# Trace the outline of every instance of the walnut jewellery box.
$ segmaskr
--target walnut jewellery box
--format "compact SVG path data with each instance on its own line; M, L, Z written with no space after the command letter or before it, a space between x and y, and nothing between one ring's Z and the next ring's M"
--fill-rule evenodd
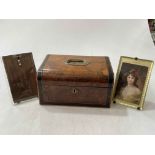
M70 105L85 106L89 106L110 107L111 95L113 84L113 72L110 61L108 57L100 56L84 56L62 55L47 55L44 61L40 67L38 71L37 80L38 78L39 99L41 105Z

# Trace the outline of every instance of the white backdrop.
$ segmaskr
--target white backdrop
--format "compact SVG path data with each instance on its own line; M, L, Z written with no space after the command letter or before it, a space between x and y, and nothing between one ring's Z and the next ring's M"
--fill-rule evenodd
M47 54L61 54L84 55L101 55L110 57L114 73L116 74L120 56L126 56L137 57L145 59L155 60L155 50L149 30L147 20L0 20L0 56L19 53L32 52L37 70L40 65ZM143 111L139 111L119 105L112 105L110 109L79 107L55 106L40 106L37 98L22 103L18 105L13 105L13 103L7 79L2 60L1 59L0 64L1 75L0 78L0 134L155 134L155 103L154 99L155 93L155 69L153 69L152 75L150 81L146 98L145 106Z

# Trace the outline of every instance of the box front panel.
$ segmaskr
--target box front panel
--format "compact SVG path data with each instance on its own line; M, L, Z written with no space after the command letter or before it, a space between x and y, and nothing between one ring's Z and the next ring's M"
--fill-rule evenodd
M108 98L109 88L95 87L88 87L70 86L65 86L49 85L49 82L47 81L43 81L39 83L40 91L40 104L48 104L65 105L69 105L92 106L96 106L109 107L110 105L109 96Z

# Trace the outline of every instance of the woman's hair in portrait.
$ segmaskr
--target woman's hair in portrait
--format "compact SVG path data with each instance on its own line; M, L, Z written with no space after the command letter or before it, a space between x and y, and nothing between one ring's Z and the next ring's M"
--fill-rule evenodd
M123 80L122 83L123 81L122 85L124 88L127 84L127 77L130 75L134 77L135 78L134 81L133 85L137 87L138 88L137 82L138 80L138 71L135 69L131 69L131 70L123 75L122 80Z

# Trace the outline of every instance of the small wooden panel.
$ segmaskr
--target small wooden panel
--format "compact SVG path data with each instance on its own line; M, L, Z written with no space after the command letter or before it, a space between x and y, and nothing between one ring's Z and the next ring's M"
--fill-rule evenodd
M11 55L2 57L3 59L4 65L7 75L13 99L14 102L17 103L24 100L32 98L38 96L37 84L36 69L35 67L33 58L32 53L25 53L23 54Z

